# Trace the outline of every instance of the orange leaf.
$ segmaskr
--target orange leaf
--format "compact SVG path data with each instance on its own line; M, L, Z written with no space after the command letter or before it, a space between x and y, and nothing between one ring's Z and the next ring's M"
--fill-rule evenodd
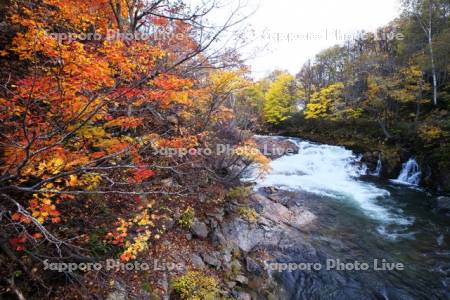
M151 170L144 168L139 168L134 171L134 181L138 183L140 183L145 180L155 175L155 172Z

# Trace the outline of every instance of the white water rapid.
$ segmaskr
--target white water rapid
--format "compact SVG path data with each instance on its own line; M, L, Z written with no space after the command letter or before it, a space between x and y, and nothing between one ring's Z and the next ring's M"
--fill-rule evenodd
M388 199L390 195L388 191L377 187L373 184L359 179L362 175L367 175L367 168L353 152L342 147L312 143L296 139L289 139L299 147L299 154L284 156L271 162L271 171L264 177L256 179L256 188L272 186L287 190L298 190L329 197L351 201L355 205L359 206L363 213L385 225L391 224L400 225L410 225L412 221L403 217L400 211L384 206L377 200Z

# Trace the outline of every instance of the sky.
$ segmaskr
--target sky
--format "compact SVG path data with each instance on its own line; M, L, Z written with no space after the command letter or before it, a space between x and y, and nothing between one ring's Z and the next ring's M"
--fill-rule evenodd
M286 69L295 75L307 60L312 58L322 50L333 45L343 43L346 37L354 36L358 30L373 31L379 27L387 24L400 14L399 0L266 0L248 0L247 11L256 11L244 22L247 27L246 34L251 42L248 46L241 50L243 57L248 59L246 63L251 66L253 76L257 79L265 76L275 69Z

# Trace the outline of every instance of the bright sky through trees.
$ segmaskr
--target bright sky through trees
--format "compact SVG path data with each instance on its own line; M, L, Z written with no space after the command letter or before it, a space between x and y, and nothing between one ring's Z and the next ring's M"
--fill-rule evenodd
M254 41L247 51L251 52L250 48L267 46L265 51L258 51L256 55L249 54L248 56L253 57L249 62L252 67L252 72L255 77L259 78L264 76L275 68L287 69L291 72L296 72L307 59L312 58L320 51L344 40L335 37L336 30L341 35L354 33L359 30L373 31L378 27L385 25L399 15L399 0L344 0L340 1L330 0L281 0L277 1L267 0L250 0L250 7L258 7L257 11L246 21L255 31ZM295 39L295 35L302 36L293 41L286 41L288 34ZM277 41L280 36L283 41ZM327 33L329 38L324 38Z

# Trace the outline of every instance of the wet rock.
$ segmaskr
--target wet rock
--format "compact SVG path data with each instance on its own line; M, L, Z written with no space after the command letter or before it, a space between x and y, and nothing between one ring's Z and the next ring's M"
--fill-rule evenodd
M450 210L450 197L442 196L441 196L437 198L437 210L440 212L449 212Z
M258 220L258 224L262 226L264 228L269 228L273 226L275 224L272 221L265 218L259 218Z
M264 209L263 205L262 205L258 203L253 206L255 207L253 207L258 214L262 213L262 212Z
M222 251L220 253L221 257L220 255L221 262L222 260L224 264L230 266L230 265L232 261L232 257L231 250L229 247L223 247Z
M191 227L191 232L192 232L194 236L204 239L207 237L208 233L208 229L205 223L199 221L195 221Z
M276 223L283 223L289 226L302 230L304 226L312 222L317 217L313 214L307 210L300 207L291 207L290 209L279 203L274 202L267 198L258 194L256 194L251 200L255 201L259 204L263 206L263 210L260 214L267 219L272 221Z
M266 187L263 189L265 193L270 194L271 194L275 193L279 191L277 188L270 186L271 187Z
M266 197L258 193L256 193L252 194L249 198L250 202L252 202L256 204L258 204L262 206L265 199L267 199Z
M286 206L288 203L289 199L288 197L284 197L281 195L274 193L276 194L269 195L268 198L273 201L283 205Z

